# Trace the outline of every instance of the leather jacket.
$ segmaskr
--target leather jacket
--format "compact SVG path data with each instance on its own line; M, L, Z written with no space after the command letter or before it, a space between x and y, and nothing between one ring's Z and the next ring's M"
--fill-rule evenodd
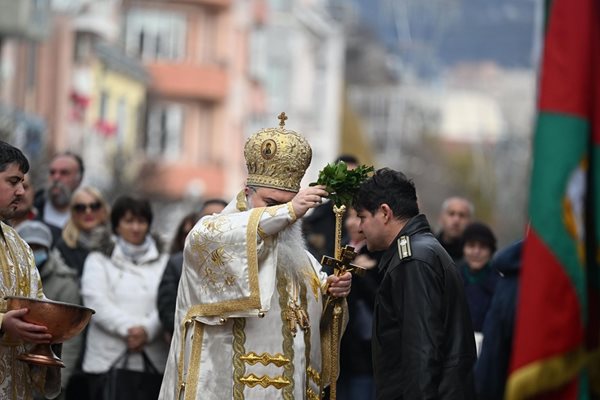
M472 367L477 357L472 326L461 278L451 258L432 234L426 217L421 214L410 219L400 232L397 239L384 254L379 264L380 273L383 277L376 300L374 313L373 358L377 400L414 399L475 399Z

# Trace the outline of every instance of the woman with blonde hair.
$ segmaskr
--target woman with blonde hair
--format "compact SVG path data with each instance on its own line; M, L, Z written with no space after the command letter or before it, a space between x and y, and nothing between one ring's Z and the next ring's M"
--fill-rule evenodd
M87 256L90 251L102 246L105 241L110 240L110 231L108 225L108 219L110 211L108 204L101 193L96 187L86 186L77 189L72 196L70 206L70 217L63 229L61 237L57 242L56 247L66 263L69 267L77 271L78 277L81 277L84 263Z

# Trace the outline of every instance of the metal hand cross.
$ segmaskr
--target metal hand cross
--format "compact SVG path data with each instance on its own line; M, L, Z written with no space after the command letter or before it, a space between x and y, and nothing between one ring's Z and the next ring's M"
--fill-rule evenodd
M366 269L351 263L355 259L357 255L352 246L345 245L341 250L341 255L340 259L335 258L327 256L323 256L321 263L322 265L332 267L336 275L340 275L347 271L359 276L364 276Z

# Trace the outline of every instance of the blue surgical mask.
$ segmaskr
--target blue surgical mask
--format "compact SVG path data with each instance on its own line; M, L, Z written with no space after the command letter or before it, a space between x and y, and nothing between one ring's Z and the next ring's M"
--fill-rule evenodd
M48 258L48 253L46 250L40 249L33 251L33 252L35 263L37 267L41 266Z

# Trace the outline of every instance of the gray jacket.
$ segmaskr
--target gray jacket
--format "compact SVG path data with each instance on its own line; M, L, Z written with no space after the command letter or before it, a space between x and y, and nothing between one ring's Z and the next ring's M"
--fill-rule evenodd
M49 252L49 257L40 270L40 275L45 296L52 300L75 304L82 304L77 274L75 270L68 267L65 263L57 250L54 249ZM81 333L63 344L61 358L66 367L62 370L61 385L64 390L74 370L80 354L82 350L83 338Z

